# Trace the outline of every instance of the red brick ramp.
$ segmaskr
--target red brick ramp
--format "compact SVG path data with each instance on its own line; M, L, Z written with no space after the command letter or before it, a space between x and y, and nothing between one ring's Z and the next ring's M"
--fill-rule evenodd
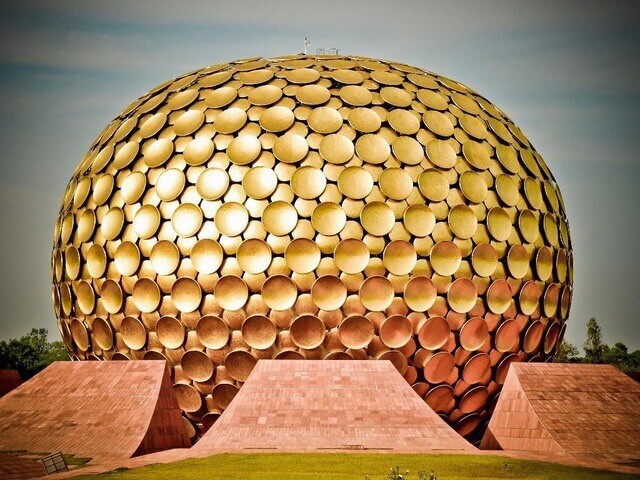
M31 460L8 454L0 453L0 479L5 480L22 480L44 476L46 472L41 462L37 460Z
M190 442L177 403L172 394L172 384L164 361L98 361L92 362L56 362L34 377L0 399L0 451L60 452L96 459L126 458L171 448L190 447Z
M222 452L277 451L297 452L350 451L372 450L377 451L426 453L437 451L454 451L465 452L476 450L442 420L413 390L389 361L352 361L260 360L237 395L218 420L192 449L191 454L201 456Z
M592 463L603 462L619 465L640 466L640 384L610 365L525 363L512 363L498 401L481 444L481 449L499 449L537 454L566 455Z

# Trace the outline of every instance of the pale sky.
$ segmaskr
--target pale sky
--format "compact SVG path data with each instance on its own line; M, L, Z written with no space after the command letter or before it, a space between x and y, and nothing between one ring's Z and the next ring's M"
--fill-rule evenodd
M53 226L61 196L72 172L98 132L128 104L155 85L189 70L245 57L281 55L302 52L304 35L311 36L311 52L320 47L338 47L342 53L389 59L419 66L465 83L498 105L518 124L545 159L560 186L567 207L575 258L574 300L565 338L581 346L586 332L585 323L592 315L602 324L606 342L624 341L630 349L640 349L640 212L640 19L636 2L550 1L377 1L188 1L20 1L3 0L0 6L0 223L3 233L0 237L0 339L22 335L34 327L47 327L58 338L50 296L50 254Z

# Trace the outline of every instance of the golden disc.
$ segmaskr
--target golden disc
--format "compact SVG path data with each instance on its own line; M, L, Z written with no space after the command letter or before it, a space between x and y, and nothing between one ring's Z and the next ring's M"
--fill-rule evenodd
M348 85L341 88L339 92L340 98L347 104L352 106L357 107L368 105L372 102L373 96L371 92L365 88L361 86L353 85Z
M453 275L460 267L462 259L462 255L459 247L455 243L448 241L440 241L433 246L430 253L430 262L434 271L440 275L445 276Z
M455 362L454 358L450 353L444 352L437 352L429 357L424 364L424 378L430 383L434 384L444 382L451 374L455 366Z
M487 323L482 317L474 317L464 323L464 324L460 330L460 345L466 350L472 352L481 348L489 338L489 332Z
M449 226L454 235L462 239L468 239L475 235L477 228L477 218L473 210L469 207L465 205L456 205L449 211L448 220Z
M290 179L291 188L296 195L306 200L314 199L322 195L326 187L327 180L325 174L318 168L310 166L304 166L295 170Z
M92 313L95 307L95 294L91 285L89 282L82 280L77 285L76 290L77 304L80 310L83 314L88 315Z
M332 202L322 202L313 211L311 218L311 222L315 230L325 236L335 235L341 232L346 224L347 217L341 206Z
M219 232L229 237L240 235L247 227L249 220L249 214L246 208L243 204L235 202L226 202L217 211L214 218L214 223Z
M304 238L299 238L293 240L288 244L284 253L285 262L290 269L299 274L305 274L311 272L317 268L320 262L321 256L321 251L317 244L311 240Z
M330 90L320 85L305 85L298 88L295 94L297 100L304 105L319 105L328 101L331 96Z
M171 290L171 299L174 305L180 312L187 313L197 310L202 300L202 293L200 285L196 280L188 277L179 277L173 284Z
M165 240L161 240L154 245L151 251L150 257L151 265L157 274L162 275L170 275L177 269L180 262L180 254L178 248L173 242Z
M388 197L394 200L404 200L412 193L413 187L413 181L410 175L404 170L400 168L390 168L383 170L379 177L378 182L383 193Z
M239 265L246 273L257 274L266 271L271 263L272 255L271 250L268 244L262 240L255 238L251 238L242 242L238 248L236 256Z
M133 218L133 229L140 238L145 239L153 237L160 226L160 211L152 205L148 204L140 207Z
M323 322L318 318L313 315L305 314L296 318L292 323L289 330L292 343L300 348L309 349L313 349L321 345L325 338L326 332L326 328Z
M200 318L196 325L196 334L199 340L205 347L216 350L223 348L227 344L229 337L229 329L227 325L223 320L216 316L208 315Z
M539 305L539 300L542 293L541 288L535 281L531 280L526 282L522 288L519 295L519 303L521 312L526 315L530 315L535 312Z
M147 333L145 327L139 319L129 316L123 319L120 325L120 334L125 345L132 350L141 350L146 345L147 337Z
M221 108L226 106L233 102L236 98L238 93L237 89L232 87L221 87L214 90L205 97L205 101L206 105L212 108Z
M297 224L298 220L298 215L296 209L289 203L282 201L276 201L266 206L262 214L262 223L265 229L270 233L277 236L283 236L293 231Z
M242 177L242 186L249 197L259 200L267 198L275 191L278 184L278 179L275 173L271 168L263 167L253 167Z
M512 146L508 145L503 145L501 144L496 147L496 155L499 161L505 169L511 173L516 174L521 168L518 161L518 156L516 150Z
M277 311L283 311L292 307L297 299L297 289L296 285L289 277L282 275L272 275L267 278L263 284L261 292L264 303L271 309Z
M405 211L403 217L405 228L413 235L419 237L425 237L431 234L435 226L436 222L435 216L429 207L417 204L419 205L410 205Z
M487 184L481 174L473 171L466 171L461 175L459 180L460 188L464 196L472 203L482 203L487 198L488 190Z
M535 243L539 236L539 227L538 220L535 215L531 210L523 210L520 214L518 218L518 226L524 240L528 243Z
M332 311L342 307L347 297L347 289L344 283L338 277L331 275L323 275L314 282L311 289L311 297L315 305L319 308L326 311Z
M100 227L102 235L108 240L113 240L118 236L124 225L124 211L118 207L112 207L106 214L102 221Z
M477 275L481 277L490 277L495 272L498 265L499 257L497 252L491 244L487 243L479 243L474 249L472 253L472 266Z
M265 110L260 114L259 121L261 127L268 132L281 132L287 130L295 122L295 117L292 110L283 106L274 106Z
M214 370L214 365L210 358L204 352L197 350L187 350L182 356L180 362L181 367L184 374L191 379L197 382L206 382L213 376Z
M511 236L512 224L508 214L505 210L499 207L494 207L487 213L487 225L489 232L494 239L498 241L505 241Z
M389 233L392 229L395 223L395 216L392 209L387 204L378 201L374 201L366 204L363 208L360 214L361 223L365 230L369 233L376 236L383 236Z
M140 262L140 252L136 244L128 241L125 241L120 244L116 250L114 259L116 268L119 273L124 276L131 276L135 274L138 269Z
M175 349L179 348L184 344L185 336L185 327L179 320L171 316L163 316L158 321L155 328L158 339L163 346L170 349Z
M152 168L160 166L168 160L173 152L174 145L169 139L159 139L153 141L145 150L143 156L143 160L147 166Z
M300 161L307 155L309 147L306 139L300 135L293 133L288 133L278 138L273 145L273 153L278 160L287 163L295 163Z
M462 150L464 157L470 165L479 170L486 170L490 165L491 161L489 153L485 147L481 144L472 140L469 140L463 143Z
M358 138L355 145L355 150L358 156L365 162L376 165L386 162L391 153L391 148L388 142L382 136L374 134L366 134Z
M344 239L335 247L334 254L334 261L337 267L342 271L348 274L356 274L362 272L367 266L369 261L370 255L369 251L365 243L356 239Z
M366 197L371 193L374 183L373 178L367 170L361 167L355 166L350 166L341 171L339 175L337 184L340 191L349 198L358 200Z
M435 139L428 142L426 146L426 155L432 163L441 168L448 169L453 168L457 162L457 156L452 146L448 142L441 140Z
M125 179L120 189L123 201L127 204L132 204L138 201L147 187L147 182L146 177L142 172L134 171L129 174ZM91 212L93 214L89 209L87 212ZM80 223L78 228L80 229Z
M348 123L356 130L362 133L371 133L380 129L381 125L381 120L379 115L374 110L367 108L354 108L349 113L347 119Z
M537 253L535 258L535 262L536 272L539 279L543 281L547 281L551 277L553 270L553 254L550 248L545 246L540 248Z
M447 294L447 301L452 310L458 313L467 313L475 306L477 297L477 287L472 281L467 278L457 278L451 285Z
M384 310L390 306L394 298L394 291L393 286L387 278L377 275L366 277L362 283L359 290L359 296L362 303L367 309L375 312L379 312Z
M375 331L374 326L368 318L361 315L350 315L341 322L338 328L338 337L341 343L346 347L352 349L359 349L366 348L374 337Z
M245 124L247 120L247 113L240 108L235 107L231 107L220 112L214 121L214 126L218 132L226 134L234 133L242 128Z
M407 91L403 89L395 87L382 87L380 90L380 95L384 101L394 106L399 107L407 107L411 105L412 99L412 95Z
M110 350L113 346L113 330L109 322L97 316L93 321L91 326L94 340L98 347L104 350Z
M155 310L159 305L161 298L160 290L157 284L152 280L148 278L140 278L135 282L133 289L133 299L134 303L139 310L144 313L149 313Z
M434 91L426 90L422 89L417 91L417 96L418 100L428 107L432 109L442 111L447 110L448 106L448 102L445 96Z
M214 289L214 298L219 305L226 310L236 311L242 308L247 301L249 292L247 284L239 277L234 275L224 275L216 282Z
M503 279L496 279L490 286L486 294L487 305L492 312L498 314L502 314L508 309L511 303L512 295L511 287L507 281Z
M184 203L179 205L173 213L171 219L172 226L177 235L183 237L189 237L194 235L199 231L202 224L203 216L201 209L197 205L190 203Z
M418 141L411 137L407 136L400 136L394 140L392 144L392 150L395 157L401 162L407 165L416 165L422 162L424 155L424 150Z
M354 154L355 148L351 140L346 136L339 134L332 134L326 136L320 141L319 152L322 158L331 164L341 165L351 160Z
M428 310L434 305L437 295L437 290L434 283L427 276L413 276L406 284L404 290L404 301L411 310L415 312L424 312Z
M202 399L199 393L192 385L178 383L173 385L173 393L180 409L187 413L196 412L202 407Z
M211 157L215 149L214 143L211 139L204 137L199 137L190 141L187 145L183 153L185 161L188 165L196 166L201 165L208 161Z
M106 311L113 314L117 313L122 309L123 293L120 284L114 280L110 279L106 279L102 284L100 294L102 301L102 303Z
M388 114L387 121L392 128L401 135L414 135L420 128L420 118L405 109L394 109Z
M441 348L448 342L451 331L449 324L444 318L435 316L437 317L430 317L422 326L418 334L418 341L422 347L428 350L436 350Z
M166 113L162 112L158 112L149 117L143 122L139 128L138 132L142 138L148 138L156 134L166 123L168 118Z
M453 133L454 129L453 125L449 119L443 114L437 111L430 110L423 114L423 121L429 130L439 136L446 137L450 137Z
M245 382L249 376L254 367L257 362L257 358L249 352L244 350L235 350L226 355L224 362L225 372L232 378L240 382Z
M177 135L182 136L189 135L199 129L204 122L205 116L203 112L199 110L188 110L181 114L176 120L174 124L174 131Z
M317 133L326 134L337 132L343 126L343 119L341 114L336 109L327 107L319 107L314 109L308 117L307 122L310 128Z
M242 323L241 330L243 340L252 348L263 350L270 348L276 340L277 336L277 328L270 319L262 315L251 315Z
M501 174L496 179L496 190L500 199L508 206L514 206L518 203L520 196L518 181L512 176L505 174Z
M74 342L80 351L86 352L89 348L90 345L89 340L89 335L86 326L82 322L77 319L72 319L70 327L71 335Z
M397 74L387 71L381 70L371 71L371 78L378 83L384 85L395 86L400 85L403 81L403 77Z
M89 275L93 278L97 278L101 277L104 273L107 265L107 258L106 253L103 247L97 244L93 244L89 249L87 253L87 258L86 262L87 268Z
M277 86L273 85L263 85L254 89L249 93L248 98L249 102L254 105L263 106L270 105L276 102L281 98L283 94L282 89Z
M305 84L312 83L316 81L320 78L320 72L314 69L308 68L296 68L285 73L285 78L290 82L296 84Z
M486 125L483 120L479 117L474 116L470 115L462 115L459 121L461 128L472 137L476 138L481 140L486 138L488 133L487 130Z
M449 191L449 183L446 177L442 171L434 169L428 169L421 173L418 179L418 185L420 190L425 197L434 202L440 202L447 198Z
M379 333L380 339L384 344L390 348L400 348L406 345L411 340L413 332L413 328L411 323L407 317L395 314L390 316L381 323Z
M387 270L395 275L399 276L409 274L415 267L417 260L417 254L412 244L403 240L394 240L386 245L383 254L383 263Z
M238 165L245 165L251 163L260 155L262 148L260 142L256 137L248 135L240 135L234 138L227 147L227 155L230 161Z
M508 250L507 260L507 264L510 274L513 278L520 279L524 278L529 271L530 259L529 253L525 247L521 245L514 245Z
M229 179L228 175L224 170L217 168L212 168L203 171L198 177L196 184L196 188L199 195L206 200L215 200L221 197L227 191L229 184Z
M200 239L192 248L190 256L191 262L198 272L207 275L214 273L221 266L223 259L223 252L222 248L218 242L212 239Z

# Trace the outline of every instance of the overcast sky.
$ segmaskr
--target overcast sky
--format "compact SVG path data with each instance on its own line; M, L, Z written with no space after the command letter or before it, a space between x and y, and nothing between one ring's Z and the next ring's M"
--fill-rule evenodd
M606 342L624 341L631 349L640 348L640 191L640 19L637 2L539 1L346 1L150 1L1 1L0 6L0 247L0 339L22 335L34 327L46 327L57 337L50 297L49 261L53 226L61 196L71 174L98 132L129 103L156 84L193 69L250 56L272 56L302 52L304 35L311 36L312 48L337 47L344 53L390 59L419 66L463 82L493 101L521 127L548 164L559 184L567 207L575 255L575 292L566 338L577 345L584 341L586 321L593 316L602 324Z

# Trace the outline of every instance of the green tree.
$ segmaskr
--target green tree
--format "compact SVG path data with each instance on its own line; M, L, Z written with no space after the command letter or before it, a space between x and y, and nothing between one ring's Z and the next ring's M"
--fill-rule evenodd
M585 353L585 362L598 364L605 363L605 355L608 348L603 342L601 328L598 324L595 318L591 318L587 323L587 339L583 346Z
M558 349L556 354L555 361L559 363L576 363L580 361L578 348L574 345L570 343L563 339L563 340Z
M12 339L0 342L0 368L7 369L17 369L24 381L31 377L43 369L51 363L60 360L68 360L65 347L61 341L48 342L47 337L48 330L44 328L32 329L31 332L18 339Z

